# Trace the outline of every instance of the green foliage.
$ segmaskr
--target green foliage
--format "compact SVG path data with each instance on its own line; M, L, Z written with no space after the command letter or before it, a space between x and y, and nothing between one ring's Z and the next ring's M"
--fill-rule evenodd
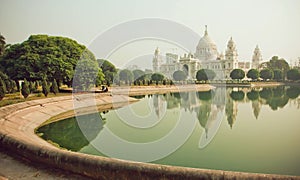
M109 84L113 82L115 77L117 73L117 70L115 66L110 62L107 60L99 59L97 60L99 68L101 68L105 78L106 82L109 82Z
M30 93L35 92L36 91L36 87L34 82L30 81L29 84Z
M59 37L44 35L31 35L29 39L20 44L16 44L9 47L6 51L0 63L3 67L7 67L4 71L14 80L24 79L25 78L31 81L38 80L42 80L44 77L51 80L56 79L69 85L71 84L74 72L75 66L83 54L84 49L85 51L85 46L79 44L75 41L68 38L63 37Z
M48 96L50 89L48 84L46 80L44 79L42 82L42 92L45 96L46 98Z
M281 70L277 69L273 70L274 77L273 78L273 79L279 81L277 80L282 80L283 78L283 72Z
M76 71L73 80L73 90L76 91L86 91L90 90L93 86L98 85L102 84L101 83L104 79L104 75L98 65L97 61L93 58L85 58L87 59L82 59L78 61L78 63L76 67Z
M247 98L252 101L257 100L259 97L259 92L254 90L251 90L251 91L247 93Z
M133 80L133 74L130 70L126 69L122 70L119 72L119 78L121 81L125 81L126 84L131 84L131 83Z
M54 94L56 95L59 91L59 90L56 80L54 79L51 86L50 91Z
M231 71L230 75L231 79L238 80L240 80L244 78L245 76L245 72L241 69L235 69Z
M262 80L272 79L274 75L273 71L269 69L264 69L260 71L260 78L264 79Z
M249 78L253 80L257 80L259 77L259 71L256 69L250 69L247 73L247 78Z
M230 93L230 97L235 101L242 101L244 99L245 95L246 94L242 91L233 91Z
M269 62L267 62L267 68L272 70L279 69L284 71L282 72L287 72L290 68L288 63L282 58L278 59L280 58L277 56L273 56Z
M17 86L15 81L14 80L10 80L11 87L11 91L8 93L13 93L17 91Z
M286 91L287 96L291 99L295 99L299 96L300 92L300 87L295 87L291 86L293 87L289 87Z
M4 92L6 93L7 92L6 85L3 79L0 77L0 86L2 86Z
M187 76L185 72L180 70L178 70L173 73L173 77L175 81L182 81L186 80Z
M207 69L201 69L197 71L196 78L198 81L202 81L203 80L205 81L209 80L213 80L215 78L216 74L213 70Z
M5 96L6 89L4 87L5 84L1 77L0 78L0 100L2 100Z
M155 84L158 84L158 80L159 81L161 81L165 78L164 75L163 75L159 73L155 73L151 75L151 80L156 81L157 83Z
M290 80L297 81L295 80L300 80L300 71L297 69L292 69L288 71L287 72L287 79Z
M29 96L30 93L29 84L25 78L24 82L22 82L21 94L22 94L25 99Z
M213 91L210 90L210 91L197 92L198 96L199 99L202 100L207 101L211 100L214 94Z
M4 36L0 34L0 56L2 56L5 50L5 46L6 44Z
M134 78L134 80L142 80L141 77L143 77L144 73L145 75L144 71L137 69L136 69L132 71Z

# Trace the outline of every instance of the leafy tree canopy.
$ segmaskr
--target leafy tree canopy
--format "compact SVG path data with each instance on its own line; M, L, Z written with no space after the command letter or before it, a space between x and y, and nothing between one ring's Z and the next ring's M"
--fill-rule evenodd
M282 71L278 69L274 69L273 71L274 75L273 79L278 80L282 80L283 78L283 72Z
M178 70L174 72L173 75L174 80L178 81L182 81L186 80L187 76L185 72L180 70Z
M272 70L279 69L285 71L283 72L287 72L290 68L289 65L286 61L285 59L281 58L280 58L277 56L273 56L269 62L267 62L267 68Z
M140 80L145 73L145 72L139 69L136 69L132 71L134 78L134 80Z
M268 69L264 69L260 71L260 77L265 80L270 79L272 79L274 75L272 70Z
M213 70L207 69L201 69L199 70L198 70L196 75L196 79L199 81L206 80L204 81L208 80L211 80L215 78L216 74Z
M85 54L82 53L85 51L86 47L69 38L53 36L43 35L31 35L28 40L25 41L20 44L16 44L11 46L6 50L0 63L2 67L5 67L5 73L9 74L10 77L15 80L23 79L25 78L31 81L40 80L44 78L51 80L55 79L59 81L67 84L71 83L75 68L78 61L83 55L85 59L86 57L94 58L93 54L87 50Z
M297 69L292 69L287 72L287 76L288 80L300 80L300 71Z
M117 71L117 70L114 64L113 65L110 61L102 59L97 59L98 64L100 68L101 68L103 73L105 77L105 80L111 82L113 82L115 75L116 77Z
M151 80L156 81L161 81L165 78L164 75L163 75L159 73L155 73L151 75Z
M124 69L120 71L119 74L119 78L121 81L130 82L133 80L133 74L130 70L126 69Z
M259 78L259 71L256 69L250 69L247 73L247 78L249 78L253 80L255 80Z
M240 80L244 78L245 76L245 72L241 69L236 69L232 70L232 72L230 73L230 77L233 79L239 79Z

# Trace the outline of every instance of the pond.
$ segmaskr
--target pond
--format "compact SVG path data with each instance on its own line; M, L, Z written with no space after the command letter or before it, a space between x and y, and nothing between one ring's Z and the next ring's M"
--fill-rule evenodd
M300 175L300 139L300 88L282 86L273 88L219 88L206 92L187 92L138 96L140 101L118 109L70 118L40 127L37 131L44 139L57 144L63 148L83 153L151 163L179 166L247 172L280 174L285 175Z

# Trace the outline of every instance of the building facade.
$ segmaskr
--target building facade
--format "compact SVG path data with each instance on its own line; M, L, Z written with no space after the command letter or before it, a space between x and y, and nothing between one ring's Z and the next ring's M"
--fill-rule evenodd
M208 36L207 25L205 29L204 35L199 41L198 45L196 47L196 53L187 53L182 56L172 53L166 53L164 58L161 54L159 48L156 48L153 59L153 71L161 73L170 78L172 78L174 71L181 70L186 72L188 79L196 79L196 74L198 70L203 69L210 69L216 72L216 79L221 80L230 78L230 74L232 70L237 68L242 69L246 72L250 69L258 69L259 65L262 61L262 57L261 52L258 46L256 46L251 62L239 62L237 50L236 45L232 38L229 39L225 53L225 57L223 53L219 53L216 45L209 35Z

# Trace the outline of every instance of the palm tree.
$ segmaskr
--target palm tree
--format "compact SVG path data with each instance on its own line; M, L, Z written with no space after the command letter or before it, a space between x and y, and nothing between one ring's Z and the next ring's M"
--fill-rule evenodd
M4 36L0 34L0 54L1 56L4 52L6 43L5 40Z

